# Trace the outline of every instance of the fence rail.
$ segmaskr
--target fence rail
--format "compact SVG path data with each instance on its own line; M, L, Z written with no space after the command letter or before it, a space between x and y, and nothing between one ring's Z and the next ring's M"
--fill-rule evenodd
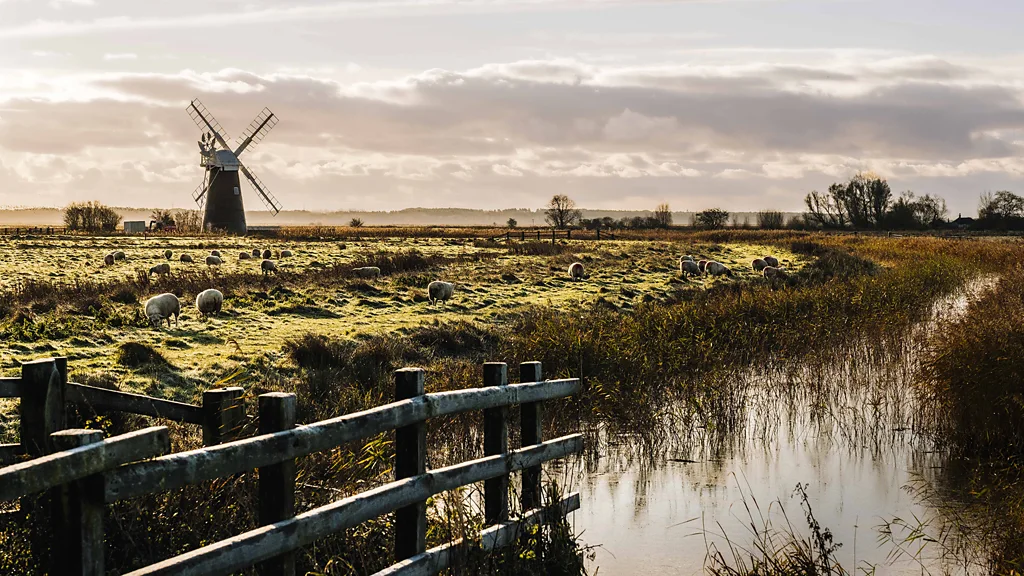
M509 230L503 233L487 238L491 242L504 239L507 243L517 239L522 242L529 240L541 241L550 239L553 242L560 238L571 240L574 236L574 231L570 229L559 230L555 229L546 230L537 229L529 231L523 230ZM616 236L614 232L608 231L602 233L601 229L594 229L592 235L586 230L575 230L575 237L580 240L588 239L603 240L615 240Z
M236 438L247 416L242 388L206 390L199 406L67 382L67 360L60 358L23 364L21 377L0 379L0 396L21 398L21 444L0 446L0 458L30 458L0 469L0 501L20 499L42 492L54 513L51 549L61 548L60 555L34 549L40 567L53 574L98 575L104 573L104 506L125 499L246 473L258 472L258 528L136 570L131 575L167 574L200 575L228 574L256 565L264 575L294 575L296 551L318 540L387 513L395 512L395 556L400 562L379 574L434 574L450 565L455 553L471 544L458 541L426 551L426 500L436 494L483 481L486 528L480 535L485 550L507 546L521 528L558 518L580 507L578 493L544 506L541 500L541 464L582 452L584 439L578 433L544 442L539 419L543 402L574 395L581 389L578 379L542 380L540 362L520 364L520 384L509 384L505 363L485 363L482 388L425 394L425 371L414 367L395 372L395 402L363 411L305 425L295 423L296 397L292 394L272 393L259 396L258 435L247 438ZM295 459L394 430L395 434L394 480L384 485L296 515L295 510ZM63 430L66 403L151 416L203 426L204 448L171 454L167 427L159 426L105 439L98 430ZM432 418L483 410L483 458L427 471L426 421ZM509 479L513 472L522 472L521 517L509 519ZM514 404L521 407L521 448L509 450L508 411Z

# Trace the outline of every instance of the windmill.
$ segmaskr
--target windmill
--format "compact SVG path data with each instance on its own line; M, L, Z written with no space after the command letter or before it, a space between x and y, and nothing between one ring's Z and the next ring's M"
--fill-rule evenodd
M240 186L239 171L247 178L268 210L276 216L282 207L258 177L253 174L239 159L241 153L252 149L262 141L279 120L267 107L263 109L249 125L233 149L226 142L228 135L213 116L198 99L193 99L187 109L190 116L204 134L198 142L201 154L201 166L207 169L203 181L196 189L192 196L199 206L204 209L203 230L221 230L236 234L246 234L246 222Z

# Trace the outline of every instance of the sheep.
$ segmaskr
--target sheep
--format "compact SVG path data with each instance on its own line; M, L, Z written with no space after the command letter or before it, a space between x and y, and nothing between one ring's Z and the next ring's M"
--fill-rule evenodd
M706 260L701 260L699 261L698 262L698 267L701 274L705 273L707 264L710 262Z
M164 252L165 259L169 260L171 259L173 254L171 250L170 251L169 249Z
M759 258L753 260L751 265L753 270L756 272L760 272L770 265L763 259Z
M171 293L163 293L147 300L145 304L145 314L155 328L162 325L162 321L166 319L170 328L170 318L173 314L175 321L175 326L178 326L178 317L180 313L180 304L177 296Z
M251 253L252 257L254 258L258 258L261 256L261 252L258 248L254 248Z
M697 263L692 260L680 260L680 274L684 276L688 275L693 275L695 276L700 275L700 269Z
M109 266L113 266L115 263L115 259L113 253L111 253L104 256L104 265Z
M249 252L241 252L239 255L239 260L248 260L252 257L251 256Z
M779 260L772 256L766 256L761 259L766 262L768 266L779 268Z
M428 299L430 304L433 305L440 301L444 305L453 295L455 287L453 283L441 281L431 281L428 286Z
M218 315L222 308L224 297L222 293L215 289L206 289L197 295L195 303L197 309L202 316Z
M180 262L185 263L192 263L193 261L192 257L190 255L186 254L181 254L179 258Z
M210 255L211 256L221 257L221 255L220 251L216 250L211 250Z
M578 262L574 262L569 266L568 270L568 274L571 280L581 280L584 276L584 267L582 263Z
M222 264L222 261L220 257L213 255L209 255L211 256L207 256L205 261L208 266L218 266Z
M371 279L379 277L381 275L381 271L379 267L369 266L365 267L352 268L352 274L358 278Z
M116 261L125 260L126 256L124 252L119 250L112 253L113 256Z
M713 261L708 263L706 267L706 271L709 275L716 276L732 276L732 271L728 267L723 264L718 262Z
M772 266L767 266L769 267L764 268L763 273L764 278L769 279L784 279L788 277L787 271L783 268L776 267Z
M292 256L292 252L289 250L283 250L279 253L281 258L290 257Z
M272 257L272 253L269 249L265 249L262 253L262 257L264 260L269 259Z
M169 263L164 263L158 264L150 268L149 275L157 274L160 275L167 274L171 271Z
M263 275L267 275L271 273L277 274L278 269L276 263L268 259L264 259L261 263L261 270Z
M696 262L693 256L689 255L685 255L680 258L680 261L684 261L684 260Z

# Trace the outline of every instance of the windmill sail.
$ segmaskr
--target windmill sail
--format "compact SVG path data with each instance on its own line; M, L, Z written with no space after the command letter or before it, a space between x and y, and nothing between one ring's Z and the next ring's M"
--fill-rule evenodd
M241 163L239 166L245 176L256 190L267 209L272 212L275 216L281 211L281 206L275 197L269 191L259 178L254 175Z
M211 131L214 137L221 146L226 149L230 149L226 142L229 137L219 123L207 109L199 99L193 99L187 109L190 116L196 125L202 130L207 130Z
M252 150L262 141L269 132L278 122L277 118L269 109L265 107L250 124L240 138L240 143L235 152L236 156L241 154L244 150Z

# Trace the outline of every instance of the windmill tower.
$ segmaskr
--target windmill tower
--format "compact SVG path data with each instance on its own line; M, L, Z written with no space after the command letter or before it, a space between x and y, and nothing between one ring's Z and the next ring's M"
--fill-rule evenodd
M186 108L190 116L204 134L198 142L201 154L201 166L206 169L203 183L198 186L193 194L194 199L204 212L203 231L220 230L235 234L245 234L247 229L240 185L239 170L247 178L268 210L276 216L282 207L261 181L238 159L242 153L255 147L278 122L277 117L266 107L250 124L233 149L226 142L228 135L213 116L197 98Z

